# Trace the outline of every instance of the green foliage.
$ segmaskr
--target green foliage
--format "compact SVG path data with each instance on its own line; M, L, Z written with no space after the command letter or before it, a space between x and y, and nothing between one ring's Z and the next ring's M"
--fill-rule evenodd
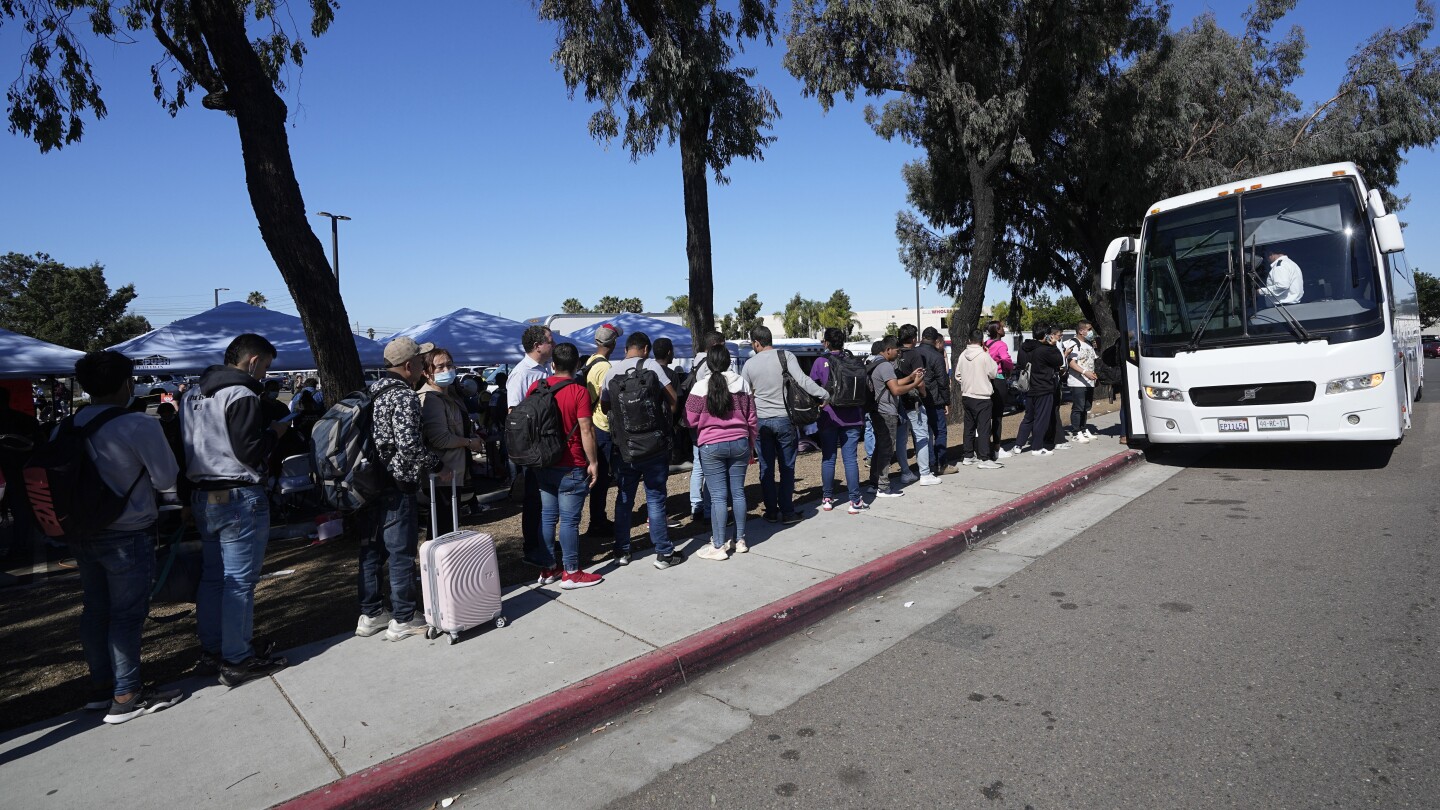
M676 296L667 296L667 300L670 302L665 312L680 315L685 326L690 328L691 324L691 318L689 312L689 296L684 294Z
M573 314L585 312L587 308L577 299L572 297L564 300L561 305L561 312L568 314Z
M1428 328L1440 322L1440 278L1423 272L1417 269L1413 273L1419 300L1420 316L1422 328Z
M762 134L780 114L772 95L767 89L749 84L756 71L731 65L745 40L764 39L767 45L778 30L775 17L776 0L743 0L735 12L712 0L682 3L614 0L538 0L539 18L558 24L557 45L552 57L572 97L583 86L584 100L601 105L589 121L589 131L597 140L608 141L620 136L634 159L654 152L662 138L673 145L685 120L694 119L707 129L705 160L718 182L726 182L723 171L735 158L762 159L762 149L774 140Z
M887 324L884 333L881 337L898 336L899 328L897 322L892 321Z
M832 294L829 300L820 306L817 318L819 328L839 328L849 337L860 324L854 317L855 314L848 294L843 290L837 289Z
M763 306L758 298L758 294L752 293L746 298L738 302L733 314L728 314L724 317L720 330L727 339L737 339L748 340L750 331L754 327L763 324L764 320L759 314Z
M119 6L112 0L0 0L0 26L18 23L25 37L20 73L7 92L7 115L10 131L33 139L44 153L78 141L83 137L86 111L99 120L108 112L81 36L70 27L72 16L81 11L93 35L110 40L124 39L123 31L153 34L164 51L150 69L154 97L172 116L185 106L198 85L206 94L204 106L228 110L225 84L211 54L199 20L198 2L191 0L131 0ZM290 10L274 0L237 0L229 5L260 23L261 30L251 43L267 79L276 91L284 91L287 66L301 67L307 49L301 36L285 27L294 21ZM307 0L311 10L310 35L321 36L331 24L339 0Z
M266 308L268 301L267 297L260 291L252 291L247 295L246 302L248 305L260 308Z
M817 301L806 299L797 292L787 303L783 312L773 314L779 320L787 337L813 337L817 327L821 304Z
M0 287L7 293L0 303L0 327L70 348L86 351L98 350L151 330L146 318L124 312L136 295L134 285L126 285L112 292L105 280L103 266L97 263L86 267L70 267L55 261L42 252L30 256L12 252L0 257Z
M1042 326L1060 326L1066 329L1072 329L1084 316L1076 299L1071 296L1063 296L1053 302L1048 295L1041 293L1031 297L1025 307L1030 323L1022 327L1028 330Z
M590 311L601 313L619 313L623 312L634 313L642 313L644 309L641 299L633 297L627 298L621 298L614 296L608 295L601 298Z

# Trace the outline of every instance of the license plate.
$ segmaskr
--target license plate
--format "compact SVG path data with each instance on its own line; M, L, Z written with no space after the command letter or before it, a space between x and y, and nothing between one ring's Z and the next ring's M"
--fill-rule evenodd
M1249 432L1249 424L1248 419L1242 418L1220 418L1218 421L1219 432Z
M1280 417L1256 417L1256 426L1258 431L1288 431L1290 427L1287 415Z

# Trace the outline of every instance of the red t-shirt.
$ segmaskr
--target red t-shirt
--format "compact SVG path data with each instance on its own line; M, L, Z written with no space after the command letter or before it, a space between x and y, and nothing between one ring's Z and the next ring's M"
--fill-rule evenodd
M552 376L546 379L552 387L563 381L567 381L572 383L559 391L555 398L559 408L563 430L570 436L567 450L553 467L588 467L588 461L584 451L581 434L576 427L580 418L592 418L592 409L586 384L565 376ZM527 390L527 396L534 391L538 384L538 380Z

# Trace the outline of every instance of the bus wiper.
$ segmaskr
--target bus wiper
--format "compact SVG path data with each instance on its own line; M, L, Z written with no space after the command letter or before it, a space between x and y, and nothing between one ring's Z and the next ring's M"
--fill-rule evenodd
M1226 275L1224 285L1219 285L1201 322L1194 332L1186 350L1192 352L1197 351L1202 337L1222 300L1222 293L1226 299L1230 298L1233 287L1233 271Z
M1288 305L1280 303L1277 299L1273 304L1273 308L1279 311L1289 326L1304 343L1314 339L1288 310ZM1249 276L1256 289L1263 288L1265 285L1253 268L1248 268Z

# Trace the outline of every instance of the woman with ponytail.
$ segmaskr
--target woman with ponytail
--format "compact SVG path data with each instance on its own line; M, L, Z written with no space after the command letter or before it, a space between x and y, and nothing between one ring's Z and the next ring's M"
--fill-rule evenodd
M700 452L700 460L711 499L710 513L712 528L711 544L696 555L703 559L722 561L728 558L729 549L743 554L749 550L745 540L745 517L747 509L744 492L744 480L758 430L753 394L748 383L731 370L731 356L724 345L710 347L703 359L710 374L703 384L695 385L685 403L687 422L697 431L696 442ZM727 504L733 508L736 530L734 543L726 543Z

